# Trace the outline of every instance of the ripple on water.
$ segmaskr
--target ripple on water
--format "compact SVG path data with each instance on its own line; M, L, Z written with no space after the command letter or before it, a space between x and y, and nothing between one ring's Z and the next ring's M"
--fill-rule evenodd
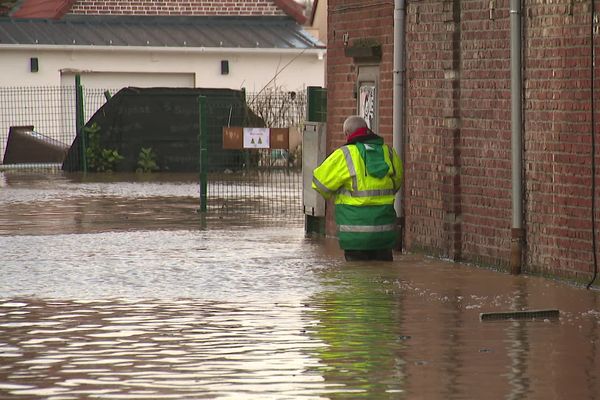
M240 228L199 231L157 231L109 232L92 234L40 236L0 236L0 247L6 250L3 255L3 279L0 285L0 296L9 298L35 296L45 298L90 299L105 298L192 298L229 300L239 298L274 301L295 298L304 298L317 288L318 284L312 272L314 257L301 229L262 228L249 231ZM295 259L295 263L286 263L286 259Z
M289 396L300 393L320 392L328 388L320 375L306 372L321 363L310 354L324 345L304 334L308 323L304 318L305 306L287 304L280 306L269 303L232 303L193 301L176 302L147 300L65 302L53 305L35 300L37 319L51 318L59 323L43 330L26 330L16 326L7 326L9 335L0 337L9 344L0 348L0 359L4 360L0 380L5 381L0 387L11 398L37 397L42 398L104 398L140 398L138 394L155 398L178 398L219 397L229 393L245 394L249 396ZM99 326L82 331L73 329L83 322L99 321ZM18 351L18 359L6 357ZM106 311L113 311L107 318ZM86 313L78 312L85 307Z

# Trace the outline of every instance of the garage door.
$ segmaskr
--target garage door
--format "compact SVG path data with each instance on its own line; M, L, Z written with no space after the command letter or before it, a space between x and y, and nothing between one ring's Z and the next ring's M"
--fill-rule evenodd
M82 85L87 88L110 89L119 89L123 87L182 87L193 88L195 84L194 73L135 73L113 72L80 72ZM73 86L75 82L75 72L61 72L61 85L66 86Z

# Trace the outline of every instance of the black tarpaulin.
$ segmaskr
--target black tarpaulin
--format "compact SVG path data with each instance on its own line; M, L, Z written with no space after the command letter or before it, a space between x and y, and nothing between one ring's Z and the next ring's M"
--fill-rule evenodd
M206 116L209 170L238 169L244 161L240 151L223 150L222 139L222 127L227 126L244 126L249 114L246 105L244 92L227 89L183 88L137 88L129 87L121 90L109 99L90 119L84 127L90 128L94 123L99 129L100 141L103 148L115 150L123 157L114 170L118 172L134 172L138 165L139 155L142 148L151 148L154 154L160 171L187 172L199 171L199 95L206 98ZM63 164L63 171L83 171L81 139L81 133L78 133Z

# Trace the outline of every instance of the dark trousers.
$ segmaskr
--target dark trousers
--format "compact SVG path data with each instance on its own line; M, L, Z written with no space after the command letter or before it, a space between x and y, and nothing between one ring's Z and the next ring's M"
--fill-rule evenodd
M393 251L390 249L378 249L376 250L345 250L344 253L346 261L393 261Z

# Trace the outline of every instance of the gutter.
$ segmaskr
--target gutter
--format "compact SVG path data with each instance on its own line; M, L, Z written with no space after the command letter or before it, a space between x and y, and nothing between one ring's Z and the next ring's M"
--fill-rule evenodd
M48 51L67 51L90 52L108 51L115 52L134 52L138 53L151 52L174 53L181 53L232 54L257 54L276 55L281 54L298 55L302 54L311 55L315 55L318 59L322 59L326 52L326 48L298 49L253 48L248 48L206 47L192 47L188 48L184 47L146 46L108 46L104 45L100 46L90 45L51 45L29 44L0 44L0 50Z

